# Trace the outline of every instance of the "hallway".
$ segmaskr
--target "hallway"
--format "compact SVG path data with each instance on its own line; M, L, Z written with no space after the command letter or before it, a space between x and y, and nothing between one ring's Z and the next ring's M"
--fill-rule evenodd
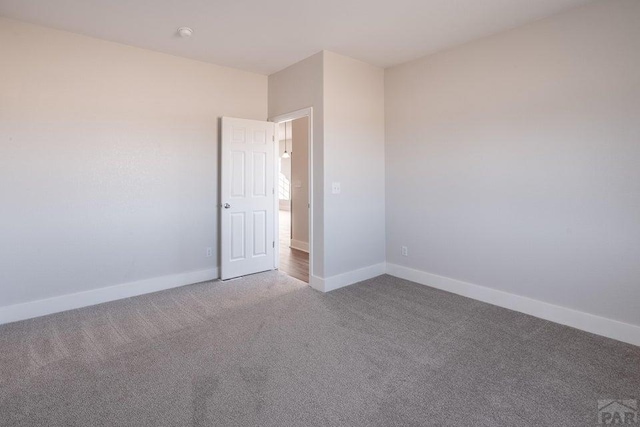
M279 240L279 248L280 252L279 257L279 270L293 277L308 283L309 281L309 254L303 251L290 248L289 245L291 237L291 211L279 210L279 229L280 233Z

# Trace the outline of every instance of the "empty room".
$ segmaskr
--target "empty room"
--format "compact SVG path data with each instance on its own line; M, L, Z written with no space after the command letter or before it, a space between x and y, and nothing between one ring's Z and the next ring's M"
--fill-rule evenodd
M0 0L0 426L561 426L640 425L640 0L345 0L303 1L281 0Z

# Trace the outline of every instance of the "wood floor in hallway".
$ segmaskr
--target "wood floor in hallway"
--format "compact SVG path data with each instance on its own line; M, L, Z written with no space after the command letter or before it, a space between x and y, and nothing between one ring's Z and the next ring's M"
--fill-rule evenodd
M308 283L309 281L309 254L303 251L291 248L289 247L291 236L291 211L279 210L279 225L280 235L279 248L280 252L279 261L279 270L291 276Z

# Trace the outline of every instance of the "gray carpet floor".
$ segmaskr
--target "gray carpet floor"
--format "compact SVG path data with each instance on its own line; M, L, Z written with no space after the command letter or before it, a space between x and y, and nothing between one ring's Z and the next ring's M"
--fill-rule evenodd
M326 294L317 293L305 284L276 271L227 282L208 282L1 326L0 331L0 426L496 426L596 426L598 399L640 398L640 348L388 276L383 276Z

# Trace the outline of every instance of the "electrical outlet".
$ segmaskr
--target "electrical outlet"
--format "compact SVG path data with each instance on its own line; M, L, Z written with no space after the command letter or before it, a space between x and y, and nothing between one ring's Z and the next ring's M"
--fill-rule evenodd
M341 186L340 182L333 182L332 185L332 194L340 194L341 192Z
M401 248L401 252L402 256L403 256L407 257L408 255L408 247L406 246L402 246Z
M212 255L212 249L211 247L207 247L206 250L206 257L211 257Z

